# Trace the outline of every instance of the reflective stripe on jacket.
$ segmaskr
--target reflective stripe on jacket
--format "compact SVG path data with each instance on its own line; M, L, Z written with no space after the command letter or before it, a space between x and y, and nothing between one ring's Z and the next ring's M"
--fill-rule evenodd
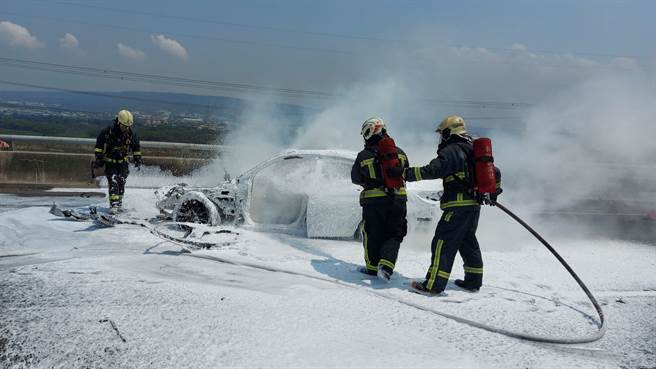
M131 129L124 133L121 130L115 123L113 126L107 127L101 131L97 138L94 152L96 159L103 160L108 163L127 163L128 155L131 151L135 159L140 158L142 154L140 150L140 142L138 137Z
M434 179L442 179L444 191L440 201L440 205L441 209L465 206L480 206L473 191L473 174L470 172L474 169L470 167L470 156L473 155L473 146L470 141L455 136L438 150L437 157L431 161L428 165L420 167L413 167L406 169L404 175L407 182Z

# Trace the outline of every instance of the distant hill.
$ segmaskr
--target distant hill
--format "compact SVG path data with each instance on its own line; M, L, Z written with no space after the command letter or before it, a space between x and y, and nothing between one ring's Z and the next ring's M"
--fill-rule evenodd
M252 102L240 98L172 93L131 91L127 92L86 92L82 93L62 92L20 91L0 91L0 100L10 100L39 103L65 110L95 112L114 112L124 108L149 114L153 114L163 110L181 114L194 114L230 123L238 122L240 116L251 106ZM291 125L300 124L302 117L312 112L312 109L297 105L277 103L273 106L277 112L286 117Z

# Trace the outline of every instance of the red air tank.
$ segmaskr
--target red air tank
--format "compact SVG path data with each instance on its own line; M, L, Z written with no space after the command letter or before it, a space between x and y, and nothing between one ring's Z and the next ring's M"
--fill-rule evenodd
M386 188L398 189L404 186L404 181L402 177L394 178L387 175L387 170L392 167L397 167L401 166L395 142L391 137L387 136L378 141L378 152L379 160L382 165L382 173Z
M473 144L474 148L475 174L475 182L478 193L483 194L492 194L496 192L496 180L494 166L494 161L492 153L492 144L490 138L479 138L474 140Z

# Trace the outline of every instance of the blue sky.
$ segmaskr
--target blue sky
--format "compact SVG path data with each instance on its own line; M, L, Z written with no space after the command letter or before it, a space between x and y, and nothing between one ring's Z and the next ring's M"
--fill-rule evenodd
M651 70L656 59L654 47L656 2L650 1L391 1L255 1L58 1L3 0L0 6L0 57L124 71L335 93L351 88L353 84L392 78L428 97L448 97L502 100L534 99L600 72L631 69ZM1 79L66 88L90 90L158 90L197 93L222 94L194 89L94 78L0 66ZM17 89L4 85L0 89Z

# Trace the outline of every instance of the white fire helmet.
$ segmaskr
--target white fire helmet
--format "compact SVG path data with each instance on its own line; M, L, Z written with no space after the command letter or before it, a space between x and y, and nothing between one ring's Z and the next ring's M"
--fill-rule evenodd
M366 120L362 125L361 134L365 140L369 140L372 136L377 135L381 135L383 130L386 128L385 122L381 118L373 117Z

